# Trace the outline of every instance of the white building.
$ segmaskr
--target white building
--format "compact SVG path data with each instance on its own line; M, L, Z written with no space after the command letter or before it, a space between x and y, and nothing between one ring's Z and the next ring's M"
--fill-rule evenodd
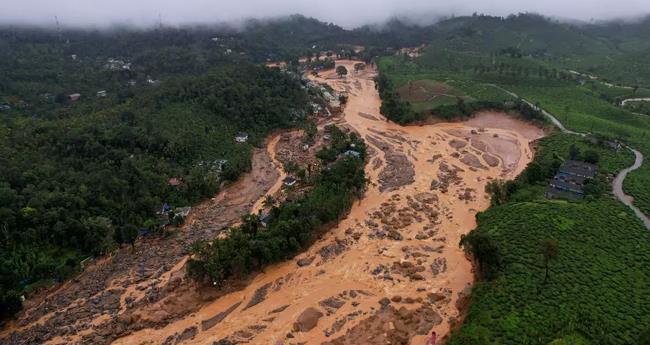
M235 137L235 141L239 143L246 143L248 139L248 134L243 132L239 132Z

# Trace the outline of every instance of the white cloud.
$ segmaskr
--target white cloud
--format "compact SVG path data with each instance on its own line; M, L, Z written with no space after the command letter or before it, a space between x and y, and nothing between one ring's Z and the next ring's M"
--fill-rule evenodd
M384 20L395 15L439 16L452 14L461 15L475 12L499 15L521 12L536 12L551 16L587 20L592 18L599 19L639 16L650 13L650 1L646 0L537 0L391 0L328 0L324 1L304 0L146 0L0 0L0 23L53 24L55 15L63 25L80 26L105 26L117 23L126 23L141 26L149 26L157 23L160 16L165 24L172 25L194 23L212 23L222 21L236 21L250 17L263 18L298 13L332 22L348 27Z

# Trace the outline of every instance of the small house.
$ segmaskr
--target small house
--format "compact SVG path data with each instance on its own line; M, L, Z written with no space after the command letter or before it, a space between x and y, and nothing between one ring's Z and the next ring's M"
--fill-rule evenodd
M596 175L597 171L597 166L593 164L579 161L571 160L566 160L561 166L558 173L573 176L582 177L587 179L592 178Z
M288 187L294 186L297 182L297 180L295 178L291 177L287 177L283 180L283 184Z
M267 227L270 222L272 217L271 216L270 212L264 211L260 211L259 216L260 223L263 227Z
M248 134L244 132L239 132L241 133L237 133L235 137L235 141L239 143L246 143L248 140Z
M178 207L174 209L174 214L177 216L181 216L184 218L186 218L189 214L191 210L191 207L189 206L185 207Z
M10 110L11 108L11 106L9 104L5 103L4 104L0 104L0 111L6 110Z
M584 190L585 183L596 176L597 172L597 167L596 165L584 162L572 160L566 160L561 166L555 176L549 183L546 193L546 197L550 199L564 199L575 200L582 199L585 193Z
M359 159L362 157L358 151L350 150L349 150L345 152L344 151L343 155L349 157L353 157Z
M605 141L604 144L608 147L616 151L618 151L620 150L622 146L620 142L616 141Z
M80 99L81 95L82 94L77 93L73 93L68 96L68 100L72 102L78 101Z
M168 185L176 187L182 184L182 180L181 179L176 177L171 177L173 178L168 179Z
M99 91L96 94L97 97L106 97L107 95L107 91L103 90Z

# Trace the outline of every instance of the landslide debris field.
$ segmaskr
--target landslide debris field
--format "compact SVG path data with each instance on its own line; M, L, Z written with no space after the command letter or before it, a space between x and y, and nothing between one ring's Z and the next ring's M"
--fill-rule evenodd
M349 99L342 115L329 118L319 124L319 137L314 147L296 151L298 132L289 132L272 137L267 148L256 153L253 172L195 210L184 228L174 238L145 241L133 253L125 249L114 257L98 263L78 278L61 287L41 303L29 306L12 328L13 334L6 331L0 337L7 344L41 343L58 344L81 343L150 344L276 344L337 344L404 343L423 344L431 329L445 336L458 317L473 281L472 266L458 245L461 236L475 227L475 214L490 205L484 187L491 178L511 179L521 172L533 156L530 142L543 136L542 130L499 113L482 113L465 122L403 127L387 122L379 113L380 102L373 80L375 70L368 68L339 79L333 70L323 72L312 80L330 85L334 90L347 92ZM263 195L282 196L280 165L290 160L308 161L320 144L323 124L333 122L355 131L367 142L370 156L365 170L370 183L364 197L355 203L349 215L294 260L272 266L249 281L219 292L196 288L185 276L183 267L187 245L196 239L213 237L247 211L259 209ZM352 72L355 61L336 61Z

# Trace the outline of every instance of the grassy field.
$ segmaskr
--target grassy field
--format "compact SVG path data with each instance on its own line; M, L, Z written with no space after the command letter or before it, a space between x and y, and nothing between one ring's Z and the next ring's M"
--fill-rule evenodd
M479 282L474 289L471 306L464 324L452 337L448 343L452 345L497 344L635 344L640 334L650 326L650 267L646 264L650 257L650 235L631 211L615 200L608 194L600 198L577 202L547 200L543 197L544 185L522 184L506 204L493 207L478 215L477 232L489 235L497 244L502 257L502 263L495 280ZM593 145L575 136L556 134L541 141L535 162L545 168L554 157L566 157L570 146L574 144L583 150L588 149L597 150L600 155L600 167L603 173L611 174L632 162L632 155L625 153L615 154L612 150ZM541 252L542 242L548 239L557 240L559 256L550 265L549 281L544 285L544 264Z
M409 82L396 90L402 100L410 102L413 106L414 110L420 112L431 110L443 105L457 104L458 99L471 99L461 91L446 83L428 79Z

